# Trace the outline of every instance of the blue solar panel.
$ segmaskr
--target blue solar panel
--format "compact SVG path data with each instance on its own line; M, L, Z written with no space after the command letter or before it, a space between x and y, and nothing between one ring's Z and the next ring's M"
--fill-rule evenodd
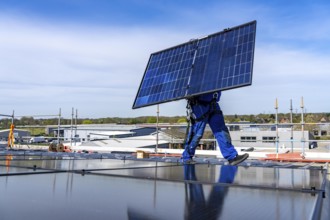
M252 76L256 29L256 20L248 23L232 28L198 39L192 40L186 43L164 50L151 54L149 61L133 105L133 109L172 101L187 98L192 96L220 90L226 90L251 85L252 83Z

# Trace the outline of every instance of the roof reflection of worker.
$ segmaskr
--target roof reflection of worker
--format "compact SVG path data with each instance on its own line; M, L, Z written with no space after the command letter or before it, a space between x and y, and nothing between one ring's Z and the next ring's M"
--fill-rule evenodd
M6 162L5 160L6 170L8 174L10 167L10 163L13 158L14 157L10 154L6 155Z
M194 219L218 219L221 215L222 210L223 206L223 202L226 196L228 190L228 186L224 186L220 184L215 184L212 188L208 200L205 199L203 188L202 184L197 182L193 183L189 182L191 183L187 183L188 187L189 194L190 195L186 194L186 200L185 219L193 220ZM235 176L237 172L237 166L227 166L223 165L221 168L218 183L233 183ZM185 180L197 181L194 164L184 164L184 174Z

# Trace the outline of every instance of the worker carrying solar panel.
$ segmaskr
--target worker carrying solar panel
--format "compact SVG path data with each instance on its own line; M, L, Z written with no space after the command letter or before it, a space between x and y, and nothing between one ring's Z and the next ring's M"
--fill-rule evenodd
M229 131L224 121L224 117L220 107L218 103L220 100L221 95L221 91L216 91L218 92L214 92L192 97L188 99L187 107L188 113L188 119L192 125L189 128L186 138L184 148L185 148L182 154L182 159L181 157L183 163L193 163L193 158L195 154L195 151L204 132L207 123L208 123L218 143L221 152L224 158L227 159L230 165L236 165L242 162L250 156L246 153L239 156L234 146L232 145Z

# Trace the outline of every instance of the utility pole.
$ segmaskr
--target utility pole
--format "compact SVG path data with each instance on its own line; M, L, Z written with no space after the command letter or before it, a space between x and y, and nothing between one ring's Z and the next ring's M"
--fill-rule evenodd
M61 107L59 110L58 121L58 126L57 139L57 143L59 146L60 142L60 127L61 113Z
M278 158L279 149L278 148L280 147L278 146L279 144L278 128L278 101L276 97L275 104L275 109L276 111L275 118L276 134L276 158Z
M293 109L292 104L292 99L290 99L290 116L291 130L291 138L290 136L291 142L291 151L293 154L293 111L292 113Z
M304 103L303 97L301 97L301 107L300 105L301 109L301 126L302 136L301 141L302 151L301 155L304 160L305 156L305 144L304 129Z
M71 117L72 115L71 120L71 132L70 143L70 147L72 147L73 132L73 121L74 113L74 109L72 106L72 113Z
M76 109L75 122L75 126L74 141L76 147L76 143L77 129L77 121L78 113L78 109Z
M156 121L157 119L156 124L156 144L155 153L158 153L159 136L158 132L159 120L159 103L157 106L157 117Z

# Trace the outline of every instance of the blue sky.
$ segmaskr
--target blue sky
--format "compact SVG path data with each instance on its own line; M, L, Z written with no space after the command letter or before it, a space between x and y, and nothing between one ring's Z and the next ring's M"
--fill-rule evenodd
M132 110L132 105L149 57L151 53L209 34L257 19L257 36L252 86L226 91L222 95L221 105L225 114L254 114L275 112L274 108L275 98L279 99L279 111L284 113L289 112L291 98L294 110L300 112L300 100L303 96L307 112L330 112L329 90L330 54L330 1L307 0L287 1L235 0L231 1L211 0L206 1L188 0L165 1L161 0L0 0L0 114L11 114L14 109L16 115L54 115L61 108L64 117L70 117L72 107L78 109L79 117L97 118L102 117L133 117L147 115L156 115L156 106ZM185 100L160 105L160 116L185 115Z

